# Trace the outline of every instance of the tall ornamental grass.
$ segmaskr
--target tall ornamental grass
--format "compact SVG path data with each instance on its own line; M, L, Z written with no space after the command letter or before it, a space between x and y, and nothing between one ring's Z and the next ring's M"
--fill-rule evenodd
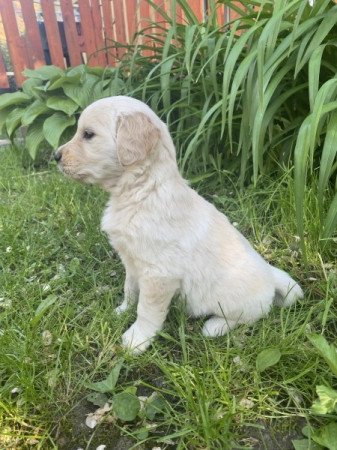
M209 2L209 16L203 24L199 22L186 0L172 1L172 13L179 4L184 14L184 20L179 22L176 14L164 12L151 0L147 1L161 14L163 21L152 24L140 31L134 44L129 47L118 69L127 74L127 91L146 101L168 121L175 135L181 167L188 174L202 174L207 177L215 173L221 174L224 170L237 173L241 186L251 181L256 185L264 175L294 166L296 219L299 234L303 243L305 234L303 218L304 199L308 189L317 189L318 206L323 240L329 241L335 234L337 222L336 163L337 134L337 5L331 0L317 0L312 8L306 0L270 0L234 2L230 0L221 1L240 16L225 26L219 26L216 2Z

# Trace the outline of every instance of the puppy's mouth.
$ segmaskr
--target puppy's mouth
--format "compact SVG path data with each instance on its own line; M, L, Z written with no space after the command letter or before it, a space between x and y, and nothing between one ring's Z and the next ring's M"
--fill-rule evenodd
M85 182L89 175L79 171L76 171L75 168L74 168L70 166L65 166L61 163L59 163L58 166L59 170L66 176L81 182Z

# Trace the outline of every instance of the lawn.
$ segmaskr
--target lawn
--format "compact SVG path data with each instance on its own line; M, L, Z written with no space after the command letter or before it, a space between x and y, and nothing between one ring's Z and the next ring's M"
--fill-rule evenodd
M292 439L303 440L302 429L309 424L309 432L331 421L327 416L314 416L310 408L316 397L316 385L335 385L336 379L308 338L311 332L322 333L330 341L335 342L337 277L332 244L324 249L318 239L319 227L315 191L308 191L304 212L304 222L307 235L307 265L303 261L296 234L292 175L289 171L276 181L267 179L256 188L249 186L239 191L236 178L225 175L210 178L192 186L227 215L268 261L288 271L304 288L305 298L289 309L274 308L269 316L250 327L242 325L227 336L208 340L201 335L202 320L189 320L177 298L173 303L163 331L145 354L136 357L125 353L120 346L121 335L135 315L134 311L120 317L115 316L114 309L121 299L124 273L119 259L100 230L100 217L107 198L105 192L65 179L52 162L35 168L23 161L20 152L8 148L0 150L1 181L0 188L0 449L95 449L101 445L108 449L150 448L173 449L293 449ZM85 423L88 415L118 394L142 397L142 403L157 400L157 408L151 411L146 407L130 420L124 419L113 409L105 413L102 421L90 429ZM107 378L110 373L116 380L104 393L97 383ZM306 448L319 448L308 442Z

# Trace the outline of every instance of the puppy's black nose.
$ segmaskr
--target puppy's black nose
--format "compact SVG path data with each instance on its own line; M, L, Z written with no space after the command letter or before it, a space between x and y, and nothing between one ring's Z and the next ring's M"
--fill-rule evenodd
M61 160L62 156L62 152L60 151L56 151L54 154L54 158L57 163Z

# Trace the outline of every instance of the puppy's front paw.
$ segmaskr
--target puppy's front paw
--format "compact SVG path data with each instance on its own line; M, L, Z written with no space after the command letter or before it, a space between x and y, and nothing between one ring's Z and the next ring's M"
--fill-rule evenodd
M122 335L122 346L129 350L134 354L139 354L145 351L149 346L153 338L148 336L140 330L139 326L135 323Z

